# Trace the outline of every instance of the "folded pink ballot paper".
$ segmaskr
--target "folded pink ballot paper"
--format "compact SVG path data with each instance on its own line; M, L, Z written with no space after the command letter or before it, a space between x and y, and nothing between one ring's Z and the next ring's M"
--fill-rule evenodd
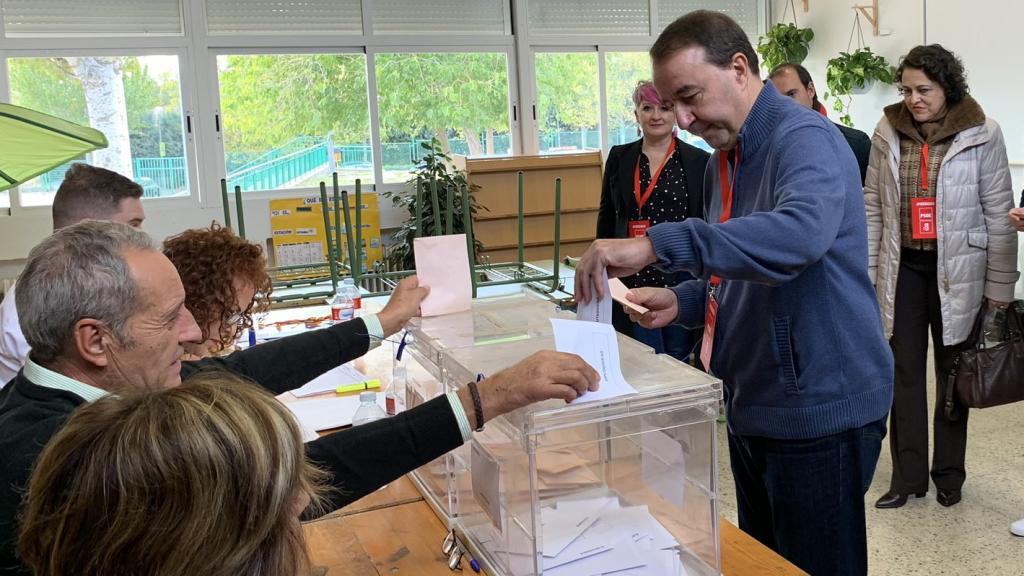
M417 238L414 239L414 255L419 286L429 286L430 292L421 304L421 315L425 317L441 315L471 309L472 289L466 238L464 234Z

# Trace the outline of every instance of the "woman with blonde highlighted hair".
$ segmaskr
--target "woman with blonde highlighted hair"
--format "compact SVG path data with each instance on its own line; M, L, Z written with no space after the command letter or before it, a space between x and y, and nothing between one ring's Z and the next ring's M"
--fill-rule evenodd
M149 576L292 575L310 572L299 516L312 501L318 503L324 474L306 462L300 431L287 409L264 390L223 371L199 372L181 386L153 393L106 397L78 409L49 442L34 467L23 515L18 548L22 560L37 576L145 574Z
M607 156L596 231L596 238L632 238L645 236L648 228L662 222L681 221L687 218L703 219L703 181L709 153L678 139L672 103L662 100L651 81L640 81L632 93L633 110L641 138L633 142L613 146ZM697 335L679 325L650 330L631 322L619 306L613 306L613 323L618 331L649 345L658 353L667 353L685 362L693 350ZM688 273L665 273L651 266L621 280L629 288L646 286L669 287L691 278Z

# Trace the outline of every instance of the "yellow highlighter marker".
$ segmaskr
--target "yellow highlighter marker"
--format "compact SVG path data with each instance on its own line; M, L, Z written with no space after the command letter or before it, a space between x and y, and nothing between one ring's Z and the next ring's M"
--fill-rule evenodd
M379 379L372 379L367 381L351 384L343 385L336 387L335 392L338 394L343 394L377 388L379 389L381 385Z

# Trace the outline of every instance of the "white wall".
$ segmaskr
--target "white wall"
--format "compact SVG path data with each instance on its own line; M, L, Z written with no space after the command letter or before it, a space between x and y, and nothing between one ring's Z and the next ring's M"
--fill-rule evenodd
M1000 123L1005 139L1014 182L1014 190L1019 193L1024 184L1024 110L1021 104L1021 97L1024 92L1024 76L1014 64L1020 52L1020 26L1024 19L1024 4L1002 0L973 0L969 3L952 0L928 0L926 19L928 43L940 43L960 56L966 69L971 92L988 115Z
M830 117L837 121L839 114L831 110L831 102L821 98L827 90L825 70L828 60L847 50L854 19L853 4L862 2L835 0L809 0L809 12L803 12L801 0L796 0L798 26L812 28L815 36L804 64L811 74L820 98L829 110ZM886 35L873 36L869 23L862 16L861 21L866 44L875 52L883 56L894 65L910 48L924 42L924 9L922 1L896 0L880 0L879 5L881 32ZM855 128L864 131L870 136L882 113L883 107L900 99L893 86L876 85L868 94L853 96L851 112ZM789 0L773 0L772 13L777 24ZM852 50L857 48L855 36Z

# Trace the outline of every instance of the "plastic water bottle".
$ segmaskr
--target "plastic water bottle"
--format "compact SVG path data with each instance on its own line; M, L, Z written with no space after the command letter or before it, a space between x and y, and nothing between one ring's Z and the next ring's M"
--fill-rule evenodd
M387 413L376 403L376 393L372 391L366 391L359 394L360 404L353 417L352 425L357 426L371 422L387 418Z
M361 313L361 292L358 286L356 286L353 278L346 278L343 282L343 286L348 293L350 298L353 303L353 317L358 317Z
M332 320L336 323L351 320L354 316L355 308L349 292L344 286L340 286L331 302L331 314Z
M407 376L406 368L403 366L395 366L393 370L392 381L385 391L385 398L386 412L388 416L392 416L401 411L404 406L405 391Z

